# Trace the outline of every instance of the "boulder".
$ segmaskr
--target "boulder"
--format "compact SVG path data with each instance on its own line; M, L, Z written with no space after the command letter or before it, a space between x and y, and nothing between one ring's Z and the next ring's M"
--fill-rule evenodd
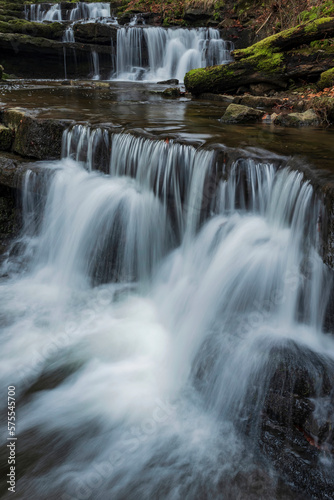
M185 10L185 12L183 18L186 21L195 22L199 22L208 20L212 15L214 11L209 11L211 10L207 8L195 7L190 7Z
M247 106L235 104L230 104L227 108L224 115L221 119L222 122L227 123L251 123L256 122L262 119L262 117L265 113L264 112Z
M91 43L110 46L111 41L116 45L117 37L117 32L118 28L104 23L76 23L73 28L76 42L81 42L87 44L91 44Z
M10 108L4 110L2 119L5 126L12 130L9 131L15 134L13 146L13 151L18 154L25 157L35 158L40 160L55 159L59 159L61 154L62 135L69 122L65 120L40 119L33 116L21 108Z
M308 126L319 126L320 121L317 115L314 110L310 109L302 113L296 113L284 114L282 113L276 116L273 123L276 125L295 127Z

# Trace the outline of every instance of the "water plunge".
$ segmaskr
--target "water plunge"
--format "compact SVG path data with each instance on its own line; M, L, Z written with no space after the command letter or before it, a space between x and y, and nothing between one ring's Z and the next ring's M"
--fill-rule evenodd
M3 376L17 387L21 400L20 430L22 455L39 471L36 477L29 469L17 483L37 499L65 494L80 498L234 498L249 494L260 464L268 497L275 497L275 477L269 465L260 461L256 445L262 407L270 379L279 364L273 353L295 346L301 353L305 370L320 378L314 359L320 357L329 370L334 357L333 340L321 332L328 294L328 276L318 253L317 219L321 205L311 186L299 172L250 159L241 159L228 168L215 151L169 142L145 139L80 125L64 133L62 161L45 164L45 177L30 171L25 178L23 206L25 227L20 241L25 249L19 274L15 255L3 265L10 278L1 282L6 333L0 338ZM37 438L41 454L30 455ZM37 183L44 185L44 195L37 194ZM253 430L252 437L245 438L249 424ZM320 415L325 403L318 399L318 409Z
M157 27L125 27L117 30L117 58L116 77L120 80L136 80L155 81L176 78L182 81L187 71L195 68L227 63L232 60L230 53L233 48L233 43L222 40L217 29L209 28L187 29L182 28L172 29L165 29Z

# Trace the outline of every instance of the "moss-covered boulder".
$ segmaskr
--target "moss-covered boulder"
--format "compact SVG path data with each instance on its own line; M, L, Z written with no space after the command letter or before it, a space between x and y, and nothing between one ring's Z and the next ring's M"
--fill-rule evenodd
M319 126L320 121L317 115L314 110L310 109L302 113L294 113L286 114L280 113L282 114L277 115L273 122L276 125L287 126L291 127L314 126Z
M226 123L251 123L259 121L265 113L264 112L247 106L236 104L230 104L227 108L223 117L221 118L221 122Z
M320 90L324 90L322 89L327 88L334 86L334 67L322 73L319 80L318 84L317 84Z
M0 124L0 151L6 151L10 150L11 147L13 134L11 130L3 125Z
M44 23L31 22L26 20L20 19L17 19L6 22L0 21L0 33L14 33L23 34L36 37L41 37L53 40L61 40L64 32L65 27L60 23L56 22L44 24Z

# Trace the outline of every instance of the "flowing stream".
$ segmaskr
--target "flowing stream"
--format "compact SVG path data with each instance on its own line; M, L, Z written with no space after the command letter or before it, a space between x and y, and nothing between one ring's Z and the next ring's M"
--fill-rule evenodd
M127 27L119 27L117 20L112 14L108 3L91 3L79 2L68 8L70 4L33 4L25 6L25 16L27 20L38 22L50 21L67 22L71 20L71 24L66 26L62 39L63 43L75 43L75 36L73 27L75 23L100 23L112 25L117 31L115 48L111 38L110 57L108 72L103 78L114 80L155 82L162 80L177 79L182 82L187 71L196 68L228 63L232 60L231 53L234 47L232 42L226 42L221 38L219 30L214 28L167 28L137 25L138 18L135 14ZM90 72L90 77L94 80L101 79L99 64L99 52L91 48L89 66L94 68ZM68 74L68 51L64 45L64 75L66 80ZM76 67L75 46L70 54Z
M28 499L137 499L297 498L277 491L278 478L257 447L263 401L270 379L277 367L273 352L294 346L305 354L305 368L313 373L316 367L311 352L330 366L334 358L334 342L321 331L328 298L329 277L318 253L317 221L322 204L302 174L283 165L250 159L236 160L228 170L217 150L179 144L171 140L153 141L125 133L112 134L106 129L80 125L68 130L63 136L63 157L61 161L48 162L27 172L23 188L24 230L2 267L0 307L3 325L1 340L1 379L17 387L19 403L20 473L16 488ZM322 464L324 474L331 478L332 461ZM254 477L259 487L254 493ZM251 425L252 435L245 431Z

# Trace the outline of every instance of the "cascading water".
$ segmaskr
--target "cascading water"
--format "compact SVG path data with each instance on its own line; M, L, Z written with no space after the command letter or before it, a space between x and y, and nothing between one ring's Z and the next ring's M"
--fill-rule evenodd
M37 22L50 21L68 21L91 20L107 18L111 17L110 3L99 3L101 2L91 3L80 2L78 3L74 3L69 9L69 4L66 4L66 9L62 8L62 3L52 4L35 4L25 5L25 18L28 20Z
M99 57L98 53L94 51L92 51L91 56L93 72L92 80L99 80L100 78L100 74Z
M227 63L232 60L230 53L233 48L232 43L222 40L217 29L210 28L186 29L182 28L174 29L165 29L157 27L149 27L145 28L137 27L125 27L118 30L117 35L117 60L116 77L120 80L142 80L155 81L176 78L182 81L187 71L195 68Z
M10 277L0 283L3 298L0 302L4 331L1 337L2 378L16 386L19 399L20 476L16 486L32 498L124 499L276 498L275 476L267 463L257 455L255 438L245 437L246 424L258 430L261 406L271 376L277 366L271 352L292 344L329 364L334 360L334 342L320 330L327 301L327 275L317 251L317 220L320 204L301 173L252 160L238 160L228 170L215 152L170 142L137 138L127 134L110 134L106 129L78 126L64 133L63 160L45 165L45 194L37 194L36 183L44 184L38 172L28 171L24 187L24 210L25 230L19 242L25 249L18 274L15 255L5 262L3 272ZM268 495L253 496L252 479L259 469L265 472L263 482ZM305 355L306 369L316 371L312 356ZM322 465L329 482L332 462Z

